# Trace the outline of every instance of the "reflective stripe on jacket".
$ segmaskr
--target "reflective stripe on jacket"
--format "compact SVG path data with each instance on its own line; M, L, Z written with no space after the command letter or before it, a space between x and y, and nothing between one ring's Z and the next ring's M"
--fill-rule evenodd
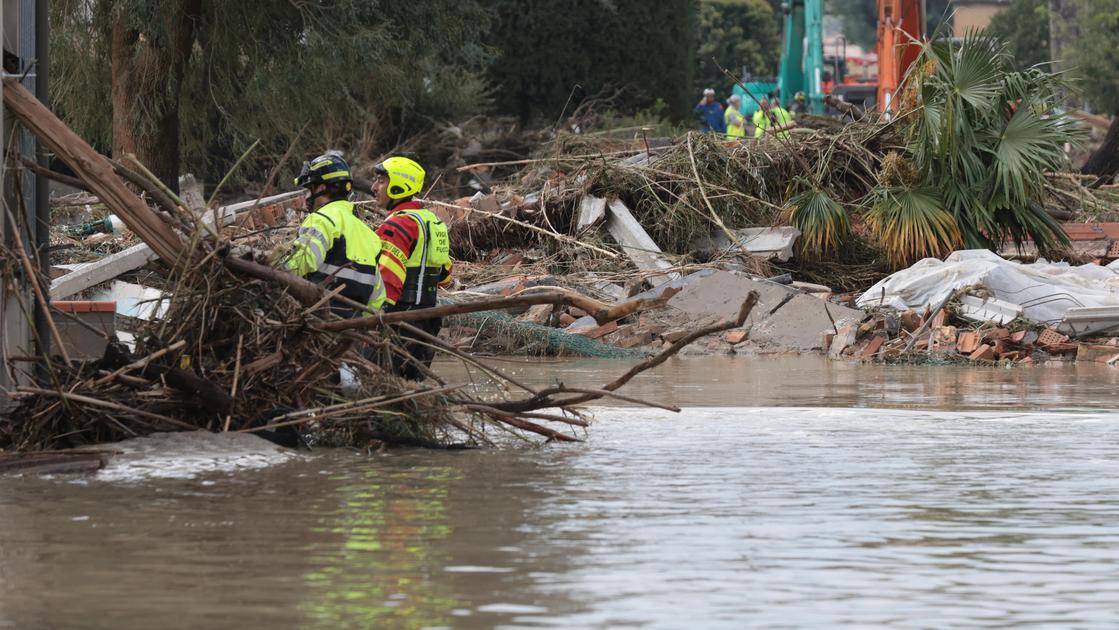
M377 263L382 251L381 240L373 230L353 214L353 203L341 199L329 203L306 217L298 231L285 267L289 270L318 284L324 284L328 290L343 286L341 295L379 311L385 299L385 289ZM347 310L343 304L339 310Z
M399 310L409 308L422 308L436 305L436 287L449 283L453 264L450 255L449 236L446 225L431 211L423 208L419 202L412 201L399 204L377 231L382 240L383 250L380 262L381 272L386 284L386 302Z

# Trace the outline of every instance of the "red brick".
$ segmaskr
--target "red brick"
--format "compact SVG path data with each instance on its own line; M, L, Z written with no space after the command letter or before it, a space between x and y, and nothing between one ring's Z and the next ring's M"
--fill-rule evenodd
M972 331L966 331L959 334L957 341L957 350L961 353L970 355L972 353L977 349L980 344L979 333Z
M729 344L736 345L745 341L748 335L748 332L744 330L736 330L726 333L724 338Z
M1068 341L1068 337L1051 328L1047 328L1040 333L1037 343L1042 346L1049 346L1066 343Z
M1011 334L1008 339L1014 343L1022 343L1026 336L1027 332L1023 330Z
M572 315L568 313L564 312L559 315L558 319L560 327L566 328L566 327L575 322L577 318Z
M882 346L886 338L880 335L875 335L869 342L862 352L861 357L867 359L874 357Z
M915 331L920 325L921 316L915 311L911 309L902 313L900 317L900 325L902 329L911 332Z
M662 338L669 343L674 343L679 340L688 335L690 331L680 328L669 330L662 334Z
M985 336L986 339L990 341L995 341L1008 338L1010 335L1010 330L1003 328L997 328L988 332Z
M618 329L618 325L616 321L612 321L589 330L585 332L578 333L593 339L598 339L617 330Z
M61 311L72 313L93 312L102 312L115 313L116 309L116 301L50 301L51 307Z
M987 344L982 344L968 357L972 361L992 361L995 357L995 353L993 347Z
M934 348L948 346L955 346L957 342L957 329L953 326L941 326L934 329L933 342Z
M931 326L935 328L942 327L947 324L949 313L944 309L940 309L933 318Z

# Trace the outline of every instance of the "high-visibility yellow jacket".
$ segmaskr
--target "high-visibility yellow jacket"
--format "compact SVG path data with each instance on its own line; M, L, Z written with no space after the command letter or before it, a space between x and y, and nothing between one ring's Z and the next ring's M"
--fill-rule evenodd
M771 106L767 113L760 109L753 114L753 121L755 128L755 137L760 138L766 135L766 129L776 126L777 127L783 126L793 121L793 115L787 110L779 106ZM784 131L773 134L780 139L786 139L790 136L788 131Z
M449 234L446 225L436 215L416 201L409 201L397 205L382 225L378 227L377 234L381 237L383 252L380 261L381 272L386 284L386 302L392 310L430 307L436 304L437 287L450 283L453 262L450 256Z
M745 119L736 107L728 106L724 114L726 129L726 139L730 140L743 137L746 135Z
M376 232L354 215L354 204L343 200L336 200L307 215L301 226L285 264L287 269L316 283L322 283L329 289L345 286L340 295L379 311L385 299L385 289L377 263L382 251L381 241Z

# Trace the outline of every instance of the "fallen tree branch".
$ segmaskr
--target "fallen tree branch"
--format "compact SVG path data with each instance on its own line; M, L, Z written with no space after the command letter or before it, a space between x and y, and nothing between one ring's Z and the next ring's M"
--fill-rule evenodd
M659 365L678 352L684 347L703 336L742 326L759 299L756 291L750 291L742 305L735 321L725 321L697 330L682 338L657 355L635 365L619 378L601 388L604 392L585 393L574 397L558 399L553 397L555 392L544 395L539 395L520 400L492 403L492 407L508 413L522 413L548 407L566 407L584 403L601 398L608 392L613 392L627 383L638 374Z

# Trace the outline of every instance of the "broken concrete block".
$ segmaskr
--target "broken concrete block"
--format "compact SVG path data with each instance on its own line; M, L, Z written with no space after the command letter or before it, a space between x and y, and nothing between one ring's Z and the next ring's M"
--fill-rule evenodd
M576 228L576 234L594 225L605 218L607 203L606 199L590 195L585 195L580 202Z
M673 267L672 263L661 256L662 251L624 204L619 199L613 199L608 204L609 211L606 226L611 235L638 269L643 272L662 272ZM657 286L678 278L680 274L674 272L651 276L649 281L652 285Z
M736 345L746 340L749 332L745 330L734 330L725 334L724 339L732 345Z
M959 316L970 321L983 322L991 321L1000 324L1007 323L1023 315L1023 308L1016 304L990 297L984 298L972 295L965 295L960 298Z
M850 324L841 327L835 335L831 343L831 346L828 352L828 356L833 359L841 357L844 350L845 350L855 342L858 328L856 325Z
M1077 348L1076 357L1076 362L1087 362L1108 364L1119 355L1119 350L1115 346L1095 344L1080 343Z
M957 350L961 353L970 355L972 353L977 349L980 344L979 332L971 331L960 332L957 338Z
M644 331L640 331L622 337L614 344L622 348L633 348L650 343L653 339L653 334Z
M547 325L551 317L553 306L549 304L537 304L529 307L525 313L516 318L519 320L540 325Z
M992 361L995 357L995 353L993 347L987 344L982 344L973 352L969 356L969 360L974 361Z
M952 326L941 326L934 329L933 333L933 345L934 349L943 349L947 347L954 348L957 344L958 333L956 327Z
M573 334L581 334L598 326L597 321L592 317L588 316L584 316L577 319L565 328L566 331Z

